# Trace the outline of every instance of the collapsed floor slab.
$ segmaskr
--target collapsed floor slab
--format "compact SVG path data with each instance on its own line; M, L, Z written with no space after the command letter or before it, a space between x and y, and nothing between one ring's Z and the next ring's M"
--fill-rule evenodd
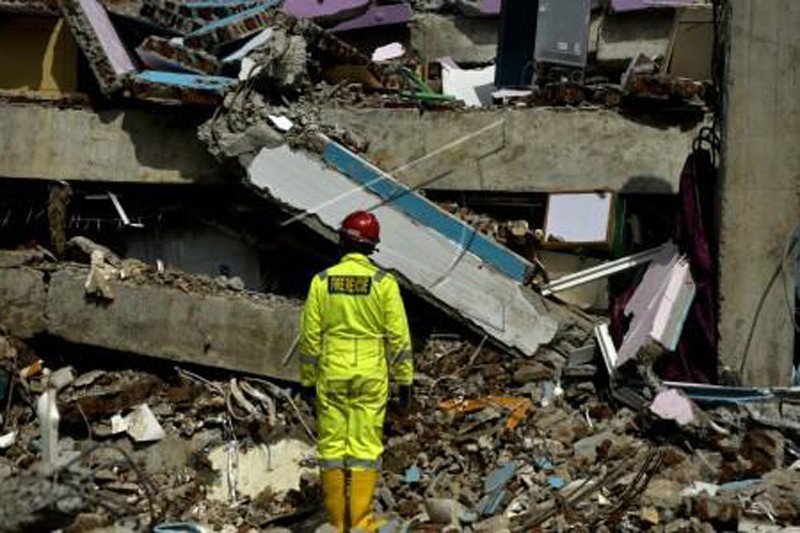
M335 230L347 213L360 209L374 212L382 225L382 239L374 258L378 265L396 272L410 289L462 319L503 345L531 355L542 345L552 342L560 323L545 312L542 299L524 285L530 263L446 213L420 195L406 188L378 169L336 143L328 142L324 158L334 168L327 168L310 153L292 150L286 145L263 149L252 161L242 160L248 168L248 182L256 190L282 203L290 212L303 213L288 221L304 222L322 233Z
M40 334L48 334L68 342L175 361L228 369L297 382L299 375L295 357L284 365L282 361L293 349L299 326L300 303L286 298L258 296L228 291L216 294L163 285L155 281L111 281L114 299L102 302L87 298L84 285L89 269L81 265L49 266L45 271L27 265L0 269L0 322L12 335L27 338Z

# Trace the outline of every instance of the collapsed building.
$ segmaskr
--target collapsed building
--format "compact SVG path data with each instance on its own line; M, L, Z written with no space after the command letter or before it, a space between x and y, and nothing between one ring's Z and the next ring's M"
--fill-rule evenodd
M762 523L797 523L797 391L790 387L796 362L798 193L795 109L797 39L787 30L799 15L790 1L766 7L742 0L727 2L513 2L227 1L193 2L64 0L0 4L0 55L10 65L0 86L1 187L0 320L3 332L3 475L10 490L57 491L64 498L19 500L0 511L9 530L115 525L136 529L181 519L185 527L314 529L320 522L310 412L294 394L299 313L308 280L336 256L335 231L343 216L357 207L377 213L385 235L374 260L402 280L418 351L417 401L410 413L392 413L384 479L376 500L397 527L485 531L576 528L643 529L757 528ZM61 434L44 431L58 417Z

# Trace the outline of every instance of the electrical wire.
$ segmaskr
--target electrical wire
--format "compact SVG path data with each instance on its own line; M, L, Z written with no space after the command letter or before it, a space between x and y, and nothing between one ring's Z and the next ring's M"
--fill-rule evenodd
M794 232L789 238L782 251L781 259L760 297L748 333L739 367L739 374L743 375L747 360L758 323L765 304L772 288L779 276L783 275L784 293L784 297L788 306L789 315L795 331L800 331L795 316L795 311L794 306L789 299L786 289L787 287L787 277L786 258L795 247L798 237L798 232Z

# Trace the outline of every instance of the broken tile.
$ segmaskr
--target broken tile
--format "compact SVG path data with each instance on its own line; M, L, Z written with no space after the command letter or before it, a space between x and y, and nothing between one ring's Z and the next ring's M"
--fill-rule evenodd
M692 402L678 390L672 389L666 389L657 395L649 407L650 411L661 418L667 420L673 420L682 426L694 422L694 416Z

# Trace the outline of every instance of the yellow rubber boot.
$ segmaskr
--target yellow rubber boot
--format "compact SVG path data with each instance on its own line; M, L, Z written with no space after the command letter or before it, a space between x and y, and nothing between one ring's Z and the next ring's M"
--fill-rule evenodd
M361 532L373 532L377 531L378 527L372 512L372 506L373 498L379 475L378 471L372 470L352 470L351 475L350 498L350 513L351 523L354 531Z
M339 532L345 532L346 498L346 484L345 471L342 469L326 469L321 472L324 505L328 515L328 520L330 524L336 527Z

